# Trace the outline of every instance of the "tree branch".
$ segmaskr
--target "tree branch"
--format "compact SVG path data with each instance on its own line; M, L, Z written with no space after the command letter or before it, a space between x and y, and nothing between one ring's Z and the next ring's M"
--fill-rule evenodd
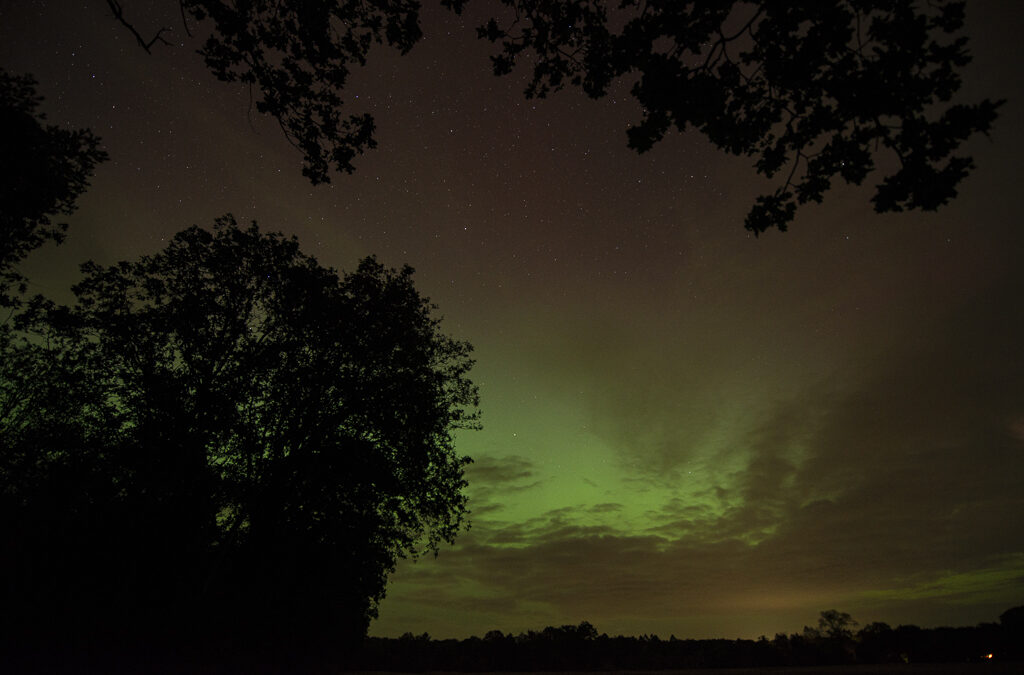
M186 13L184 1L180 0L179 2L179 6L182 22L185 32L188 37L192 37L192 34L189 28Z
M147 42L131 23L125 19L121 5L117 0L107 0L107 4L115 18L134 35L139 45L147 52L151 54L151 47L158 42L165 45L171 46L171 43L162 37L163 32L171 32L170 28L163 27L159 29L155 35Z

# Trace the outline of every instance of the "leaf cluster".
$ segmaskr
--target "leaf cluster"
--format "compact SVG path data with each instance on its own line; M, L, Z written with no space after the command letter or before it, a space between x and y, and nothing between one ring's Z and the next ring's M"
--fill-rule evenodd
M45 115L38 110L42 100L36 90L36 81L29 75L13 75L0 67L0 307L18 306L22 303L15 295L26 291L26 279L15 268L28 254L48 241L59 243L64 239L67 223L53 221L56 216L71 214L75 209L75 201L87 188L94 168L109 157L100 147L100 140L88 129L71 130L47 124Z
M200 52L210 70L222 81L248 84L258 112L271 114L277 119L287 139L304 154L303 174L314 184L330 181L330 170L353 172L352 160L367 149L376 147L373 118L368 114L342 115L343 91L353 67L365 65L368 52L374 44L386 44L405 54L422 36L418 21L418 0L384 0L373 2L362 0L305 0L298 2L263 0L228 2L221 0L181 0L181 9L200 23L212 23L210 34Z
M452 433L476 425L477 390L468 378L471 346L442 334L435 309L412 285L413 269L390 270L371 257L343 277L300 252L296 240L240 226L229 216L219 219L212 232L196 227L181 231L161 253L109 266L85 263L74 306L60 308L39 299L4 336L0 386L0 478L5 522L21 523L8 541L20 542L7 573L48 568L58 589L88 585L125 615L158 609L170 616L203 614L217 620L319 631L341 626L361 637L398 559L436 551L465 525L464 467L470 460L455 453ZM38 539L45 523L76 531L71 539ZM98 560L78 568L66 547L75 542ZM50 610L65 603L60 594L39 605ZM17 594L7 601L23 607L28 599ZM28 582L23 592L31 597L39 588Z
M744 225L756 234L775 226L784 231L802 204L821 201L836 180L859 185L873 172L883 173L872 198L876 211L935 210L956 196L959 184L973 168L973 159L959 151L964 140L989 131L1002 101L983 100L974 104L952 103L961 83L960 71L971 61L963 29L966 0L618 0L498 0L507 16L491 19L477 29L479 37L501 46L491 58L494 73L505 76L525 57L533 64L526 97L542 97L566 87L577 87L593 98L605 96L616 81L629 83L643 117L626 132L629 147L647 152L671 130L697 129L725 152L751 158L757 171L768 178L782 177L775 190L756 199ZM355 156L375 146L373 118L368 114L342 115L343 94L352 66L363 65L373 44L388 44L404 54L421 38L418 0L357 0L273 1L178 0L183 14L211 27L201 54L217 78L249 85L257 110L275 116L289 141L304 153L303 173L315 184L329 181L331 169L351 173ZM148 51L164 30L146 42L116 7L115 15ZM442 6L461 14L467 0L441 0Z
M883 177L872 200L878 212L938 208L957 195L957 186L973 167L972 158L958 153L961 143L978 132L987 133L1002 102L985 100L975 104L951 104L962 82L958 71L970 61L966 37L955 35L963 27L965 2L953 0L786 0L677 2L666 0L622 0L613 17L605 0L502 0L514 16L504 25L493 19L478 30L480 36L502 46L492 59L495 74L507 74L524 52L532 53L534 66L526 96L543 96L567 86L578 86L591 97L605 96L614 80L633 79L632 94L643 108L643 118L627 132L629 145L641 153L650 149L670 130L698 129L725 152L754 158L757 171L770 178L784 171L785 180L773 193L760 197L747 216L746 227L756 234L774 226L784 231L801 204L820 201L836 179L859 185L876 167L879 150L889 151L898 164L896 170Z

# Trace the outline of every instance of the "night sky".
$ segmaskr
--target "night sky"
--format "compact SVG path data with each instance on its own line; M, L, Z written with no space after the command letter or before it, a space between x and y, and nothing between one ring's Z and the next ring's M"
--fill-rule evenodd
M73 216L67 244L36 251L24 267L35 291L66 301L80 261L108 263L157 251L178 230L227 213L293 235L323 264L347 271L371 252L390 266L413 265L419 289L439 305L447 333L475 344L484 430L459 435L457 450L475 459L468 472L472 529L438 556L399 566L370 634L457 637L590 621L600 632L730 638L798 631L833 606L865 624L974 625L1024 602L1024 234L1021 215L1022 79L1017 54L1024 27L1024 4L1015 0L970 0L967 24L974 55L960 99L1008 98L992 135L969 144L977 166L954 203L936 213L874 214L870 187L833 189L823 205L804 207L788 232L751 236L741 223L755 196L773 189L746 160L723 155L696 133L671 136L643 156L626 148L626 127L641 116L625 83L599 102L569 91L536 102L523 99L525 68L501 80L490 73L491 46L474 39L491 3L476 0L462 20L427 3L423 16L426 38L405 57L379 48L346 89L351 110L375 115L380 148L356 160L357 172L315 188L300 174L301 155L286 142L274 121L251 111L247 89L215 81L182 31L176 3L124 0L126 15L146 34L165 24L184 45L143 52L101 1L25 2L0 7L0 65L37 76L50 122L94 129L110 154Z

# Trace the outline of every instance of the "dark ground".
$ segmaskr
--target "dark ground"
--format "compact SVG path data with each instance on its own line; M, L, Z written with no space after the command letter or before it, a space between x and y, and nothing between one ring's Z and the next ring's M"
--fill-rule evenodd
M499 673L503 675L625 675L812 675L820 673L824 675L1009 675L1024 675L1024 662L987 662L981 663L947 664L887 664L840 666L774 667L754 668L693 669L646 671L597 671L590 673L579 671L548 671L544 673ZM394 675L389 673L367 671L367 675ZM420 675L439 675L439 672L431 671ZM478 675L500 675L491 673Z

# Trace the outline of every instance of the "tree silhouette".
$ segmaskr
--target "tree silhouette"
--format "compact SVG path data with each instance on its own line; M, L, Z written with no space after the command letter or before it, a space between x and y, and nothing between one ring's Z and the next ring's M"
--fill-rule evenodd
M872 663L887 662L893 662L899 659L899 651L896 639L896 634L889 624L882 622L871 622L859 630L857 634L857 653L859 661Z
M62 242L67 224L52 221L53 217L73 213L77 199L86 188L94 167L107 159L107 154L98 147L99 139L88 130L69 130L45 124L45 116L37 110L43 99L36 92L36 81L29 75L14 75L0 67L0 307L20 305L20 301L11 293L24 293L26 280L15 268L29 253L49 240Z
M853 640L853 630L858 624L849 613L831 609L821 612L818 621L818 632L824 641L820 646L823 653L822 657L828 662L846 662L855 660L855 644Z
M493 629L482 640L473 636L464 640L438 640L406 633L402 638L370 638L359 666L366 669L396 672L444 671L467 672L515 671L548 672L642 671L723 668L749 669L786 666L827 666L844 664L931 663L961 664L995 659L1004 662L1020 658L1015 635L1008 631L1017 607L1004 614L999 625L988 622L971 627L922 629L915 626L901 626L894 630L884 623L871 623L854 636L848 629L855 624L847 614L828 609L819 620L820 630L806 626L800 634L777 633L772 641L762 635L757 641L744 639L660 639L655 635L609 637L587 622L505 635Z
M6 587L5 606L44 622L55 615L122 629L241 635L250 640L329 635L333 640L362 638L398 558L434 551L457 535L465 514L463 467L470 460L454 453L452 432L476 426L477 391L468 378L470 345L442 335L432 307L412 286L412 269L387 270L371 257L341 278L300 252L296 240L238 226L230 216L218 220L212 232L194 227L179 233L162 253L106 267L87 262L74 307L58 308L40 301L19 319L24 338L7 341L0 376L0 489L9 539L5 578L46 565L50 595L28 582ZM75 555L97 558L84 571ZM50 537L49 532L74 531L73 538Z
M852 629L858 625L852 618L850 614L833 609L820 612L818 623L818 630L824 637L834 640L844 640L852 638L853 634Z
M756 234L775 226L784 231L801 204L821 201L836 179L859 185L876 169L885 173L871 198L877 211L933 210L950 201L973 166L971 157L957 153L962 142L978 132L988 133L1001 102L951 103L961 84L960 70L970 61L965 37L956 35L964 25L964 0L801 0L709 0L699 3L624 0L615 11L606 0L499 0L513 18L491 21L478 29L479 36L502 46L492 60L495 74L508 74L523 55L530 54L534 69L525 96L541 97L567 86L579 87L591 97L603 97L616 80L635 80L631 92L643 108L643 118L628 131L628 146L644 153L671 130L697 129L724 152L754 158L756 170L767 177L786 176L777 190L758 198L746 219L746 227ZM343 92L352 64L364 64L370 47L384 42L406 54L421 37L418 2L403 0L380 2L270 0L230 3L219 0L180 0L181 11L212 30L200 53L218 79L248 83L259 111L276 116L287 138L305 154L304 174L314 183L329 181L331 168L351 173L354 156L376 146L372 116L364 113L342 117ZM117 7L114 14L147 50L162 37L162 28L147 42ZM460 13L467 0L441 0L442 5Z
M533 52L533 75L525 96L544 96L567 85L577 86L593 98L604 96L613 82L624 77L637 78L630 91L643 108L643 119L628 131L629 147L646 152L671 129L696 128L725 152L756 158L756 171L769 177L786 175L784 183L771 194L760 197L746 218L746 228L758 234L773 226L785 230L800 203L820 202L836 177L859 186L876 166L877 148L889 150L899 164L877 187L873 200L877 212L915 209L934 210L957 195L956 187L974 166L970 157L955 154L964 139L989 130L1001 101L986 100L973 105L949 104L962 83L958 70L969 62L966 37L953 37L963 27L965 2L948 0L922 3L911 0L821 0L787 1L707 0L701 3L625 1L620 14L612 15L605 0L556 0L540 3L523 0L500 0L514 10L514 21L502 27L495 19L479 29L480 36L501 44L501 52L492 58L495 74L509 73L522 53Z
M329 182L331 169L351 173L355 156L375 147L373 116L363 113L343 117L344 89L352 67L365 64L371 46L385 44L406 54L421 37L418 0L380 0L370 3L358 1L252 0L245 2L226 2L222 0L178 0L185 31L192 35L188 19L209 30L199 53L212 73L221 81L246 83L258 111L275 117L288 141L304 154L303 174L314 184ZM152 37L145 38L117 1L107 0L112 16L129 30L143 49L149 53L155 43L169 44L163 36L168 26L152 31Z
M1024 606L1017 606L1007 610L1000 615L999 620L1003 635L1003 656L1017 660L1024 660Z

